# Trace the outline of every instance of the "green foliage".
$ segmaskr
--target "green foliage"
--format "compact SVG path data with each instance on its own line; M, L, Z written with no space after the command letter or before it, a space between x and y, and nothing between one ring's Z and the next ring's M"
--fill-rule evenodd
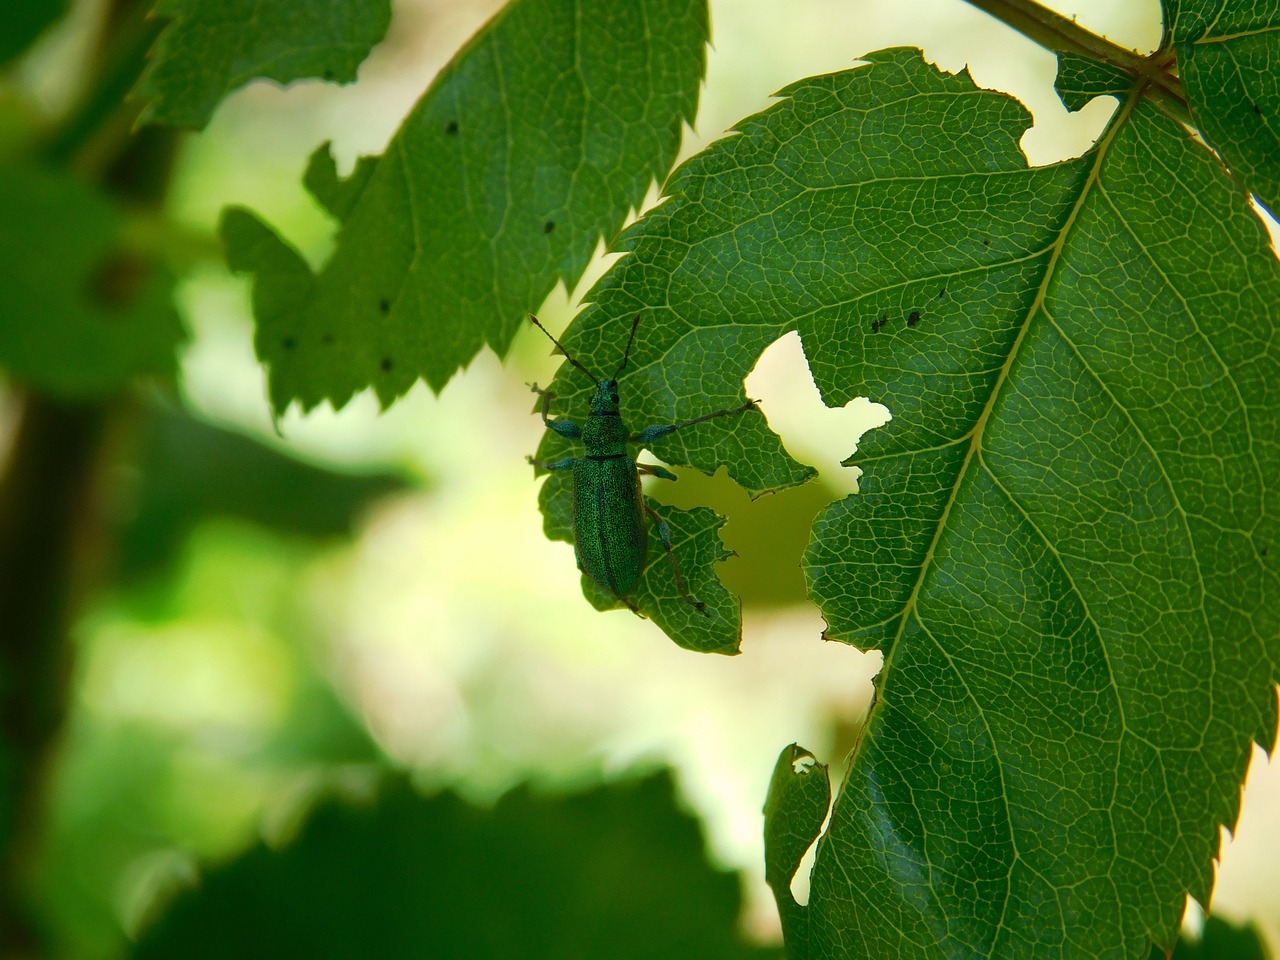
M259 846L232 864L209 871L195 892L183 896L139 943L133 957L256 958L303 956L319 960L374 955L385 958L595 958L766 958L773 953L743 945L736 930L740 903L737 878L707 866L696 822L675 808L670 779L664 775L562 798L539 797L525 787L505 796L491 811L476 810L449 793L425 799L400 780L387 785L375 806L359 808L333 802L316 812L296 841L280 852Z
M0 7L0 64L5 64L26 50L42 32L66 12L69 0L14 0Z
M121 245L122 220L110 202L72 176L16 162L0 165L0 286L5 290L5 320L0 326L0 363L14 378L60 397L82 399L111 392L138 375L171 375L174 369L174 351L184 335L170 299L172 281L165 268Z
M1236 177L1273 213L1280 213L1280 9L1273 3L1232 3L1221 0L1165 0L1168 13L1167 33L1177 53L1179 70L1186 87L1189 104L1198 128L1231 168Z
M1017 144L1029 120L1017 102L926 66L911 50L872 54L869 67L795 83L781 101L676 172L666 201L623 239L629 255L601 281L565 346L605 369L604 332L663 293L654 321L643 323L622 391L645 405L645 385L686 384L668 395L714 407L728 404L762 347L787 330L799 329L817 386L831 406L865 393L888 404L895 418L861 445L862 491L821 513L805 563L811 591L828 621L827 636L885 650L879 702L819 850L806 915L812 956L1018 955L1027 944L1058 944L1073 957L1144 954L1150 938L1171 944L1186 890L1207 900L1220 823L1234 823L1250 739L1269 743L1275 727L1271 639L1279 622L1274 567L1280 427L1270 385L1280 381L1273 343L1280 275L1261 227L1213 159L1146 103L1128 103L1094 151L1078 160L1030 170ZM677 348L711 357L699 396ZM755 450L737 461L760 473L786 461ZM698 351L701 322L728 341ZM664 460L715 465L657 447Z
M350 534L357 513L372 500L404 487L403 481L390 475L361 476L349 475L308 465L242 435L226 431L171 410L155 409L140 430L139 449L127 473L137 479L123 492L125 516L129 518L118 533L118 574L125 580L160 571L173 562L191 530L205 517L239 517L270 528L315 537L334 537Z
M201 130L223 98L256 78L266 78L282 83L313 77L345 84L355 80L357 67L384 35L390 22L390 0L338 0L326 3L299 3L294 0L158 0L153 15L171 20L152 49L149 65L135 88L135 96L147 102L140 121Z
M1163 960L1167 956L1172 960L1268 960L1269 954L1259 930L1252 924L1236 926L1216 916L1211 916L1206 919L1199 939L1180 938L1171 955L1158 948L1153 949L1150 960Z
M1078 111L1095 97L1105 95L1121 96L1134 86L1134 79L1125 72L1109 64L1105 64L1081 55L1063 53L1058 55L1058 70L1055 80L1055 89L1069 110Z
M1280 269L1246 196L1280 206L1280 3L1168 0L1159 98L1145 98L1129 70L1062 53L1058 89L1073 109L1102 93L1123 99L1107 131L1085 157L1030 169L1019 147L1030 117L1015 101L928 66L914 50L880 51L859 68L801 80L673 174L663 202L614 241L618 259L562 339L578 360L598 372L616 368L635 315L642 322L621 387L623 416L636 430L742 404L744 378L771 342L797 330L823 400L836 407L862 395L887 404L895 418L860 444L861 491L820 511L802 566L831 638L884 652L877 699L823 833L830 793L826 769L795 745L778 761L766 806L767 867L793 957L1137 957L1173 947L1186 892L1207 903L1221 826L1234 824L1250 745L1274 740L1280 628ZM444 70L380 158L363 158L344 179L326 145L312 156L304 183L337 224L336 252L318 273L253 213L231 209L221 225L232 269L253 274L257 345L275 410L343 404L369 386L386 406L421 379L437 391L486 344L500 353L556 283L572 284L676 155L681 123L693 117L709 25L699 0L513 0ZM604 941L655 956L654 936L710 938L689 955L732 955L733 883L689 856L698 840L657 780L635 792L661 802L656 820L616 789L557 805L517 792L487 818L448 796L423 801L396 785L372 813L327 807L286 852L254 851L181 900L140 948L139 955L353 955L391 939L379 955L450 953L530 956L530 944L595 953ZM180 335L162 271L121 244L119 214L71 176L11 165L0 177L0 262L10 306L0 358L16 379L68 397L110 392L139 374L169 374ZM268 28L247 15L209 21L211 7L173 1L160 9L175 18L140 86L155 121L199 127L224 93L255 75L348 77L386 23L386 4L344 7L340 16L273 5ZM695 651L736 652L739 605L714 577L725 551L714 512L662 507L689 590L709 605L704 619L680 599L655 532L635 604L678 643ZM665 462L728 475L753 496L810 479L754 411L673 434L651 445ZM572 539L568 477L548 477L540 497L548 536ZM594 383L571 367L555 378L553 414L580 420ZM212 443L187 454L205 482L245 453ZM227 483L200 508L243 511L257 491ZM339 484L321 498L340 527L363 492ZM818 843L807 905L789 893L801 856ZM329 721L278 744L282 756L311 756ZM326 686L298 709L331 720L339 710ZM1210 956L1228 939L1212 920L1196 954ZM301 527L321 521L303 504L275 520ZM548 434L538 458L560 459L572 444ZM374 750L357 734L331 760ZM187 521L171 499L169 537ZM597 607L618 602L585 583ZM514 865L497 878L476 863Z
M791 891L791 884L805 854L819 833L829 810L831 791L828 768L816 762L812 754L794 743L782 751L775 767L764 806L765 826L766 879L774 891L781 919L789 960L807 960L809 953L809 931L804 908L795 899Z
M600 0L515 0L482 29L434 82L375 165L366 159L349 183L338 182L324 156L313 158L308 184L341 220L336 252L315 279L285 243L246 213L234 211L222 230L234 268L256 272L257 350L270 369L270 395L278 413L296 399L305 411L326 400L341 408L355 392L371 386L385 406L422 378L436 392L486 344L503 355L527 312L537 308L556 283L575 284L599 240L611 236L654 178L666 174L678 148L681 124L692 119L704 66L708 27L705 3L695 0L651 0L621 5Z

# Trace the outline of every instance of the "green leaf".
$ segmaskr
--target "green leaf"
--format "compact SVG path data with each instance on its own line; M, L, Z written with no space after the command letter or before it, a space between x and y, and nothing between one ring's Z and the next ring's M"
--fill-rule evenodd
M780 755L773 773L764 807L766 879L773 890L778 907L790 960L807 960L809 952L806 908L797 903L791 892L791 884L807 851L819 835L830 806L831 794L828 767L816 762L812 753L792 743Z
M0 7L0 64L6 64L23 52L51 25L66 13L69 0L12 0Z
M1210 916L1205 919L1199 939L1180 938L1171 956L1158 948L1153 948L1149 960L1232 960L1269 960L1269 954L1258 928L1252 923L1241 926L1236 926L1216 916Z
M1280 595L1268 549L1276 540L1278 454L1276 326L1280 276L1260 225L1211 157L1150 106L1130 103L1086 161L1033 171L1012 151L980 176L944 177L936 158L923 154L901 175L949 187L941 212L927 199L897 231L906 243L945 243L952 253L925 261L936 283L961 271L975 274L977 295L947 281L970 316L955 326L990 330L991 352L958 352L962 331L950 329L932 352L967 389L920 407L884 396L896 419L864 444L862 494L832 506L816 525L807 570L833 636L886 650L878 704L814 867L810 938L866 945L871 955L1023 955L1028 944L1055 944L1065 956L1145 955L1148 939L1171 946L1187 891L1207 903L1221 824L1234 824L1250 738L1270 744L1275 728L1273 649ZM1008 197L1041 176L1061 174L1067 208L1045 221L1037 242L982 265L966 263L976 230L948 212L998 177ZM898 101L915 125L941 125L941 143L964 130L994 142L999 132L963 102L1002 103L1010 134L1026 124L1018 107L956 78L942 81L950 93L925 104ZM893 111L878 64L828 109L869 100ZM1022 302L997 305L980 281L1016 263L1031 268L1020 281L1001 284ZM1007 212L1018 227L1033 223L1048 196L1044 189ZM877 361L894 371L910 364L901 351ZM916 89L936 90L937 78L915 71Z
M723 405L767 343L798 328L816 383L829 406L864 395L888 405L894 420L860 441L861 491L820 514L804 567L832 637L885 651L877 704L816 855L805 937L811 957L1144 957L1152 941L1172 947L1186 892L1207 901L1221 824L1234 824L1251 740L1270 745L1275 729L1275 642L1280 633L1280 350L1280 271L1261 225L1213 155L1147 102L1126 103L1088 156L1032 169L1018 147L1030 117L1016 101L930 67L912 50L874 53L865 67L795 83L776 104L686 164L667 187L670 197L624 237L626 255L600 283L565 346L592 369L611 370L621 353L620 319L649 307L622 386L626 416L682 400L670 419ZM663 458L750 475L786 464L757 445L730 451L752 421L699 426L688 451Z
M338 174L330 143L326 143L313 154L304 175L303 182L307 189L339 223L344 223L358 203L377 165L377 157L360 157L350 176L344 179Z
M1280 5L1196 1L1168 4L1170 29L1193 118L1206 139L1220 153L1238 179L1273 213L1280 213Z
M331 0L325 3L300 3L293 0L158 0L153 15L172 20L152 48L149 64L133 94L147 102L139 121L200 130L226 95L261 77L283 83L314 77L345 84L355 81L357 67L385 34L390 21L390 0Z
M293 844L279 853L259 846L236 862L207 873L198 891L182 897L138 945L134 957L243 958L293 957L326 958L529 958L713 958L762 960L773 952L743 945L737 931L740 899L738 878L707 866L696 821L676 809L670 778L664 775L559 799L537 797L524 787L504 797L491 812L479 810L448 794L423 799L402 781L385 788L375 808L355 809L334 802L317 812Z
M121 246L122 223L114 207L94 190L69 176L15 163L0 165L0 286L5 292L5 320L0 325L0 364L15 378L61 398L80 399L108 393L141 375L173 375L176 348L185 337L171 301L172 280L164 268Z
M159 572L178 554L192 528L208 517L239 517L272 529L319 538L349 535L359 512L372 501L404 487L404 480L390 475L354 475L309 465L250 438L200 422L177 411L156 409L143 427L137 459L129 465L128 522L119 530L117 548L119 573L125 580Z
M1119 68L1081 55L1066 53L1058 53L1058 70L1055 80L1055 88L1068 109L1077 112L1096 97L1105 95L1122 96L1134 86L1134 78Z
M313 158L308 184L342 221L333 257L305 289L285 243L263 244L266 227L223 229L234 266L257 273L256 301L273 304L269 315L259 314L258 356L270 367L270 398L279 412L296 399L307 410L326 400L341 408L356 391L372 386L385 406L422 378L436 392L486 344L503 355L527 312L537 308L557 282L574 285L600 239L611 237L654 179L665 175L679 146L681 123L692 120L704 66L708 24L704 0L657 0L620 4L597 0L513 0L447 66L401 127L376 165L363 164L348 182L339 182L324 156Z

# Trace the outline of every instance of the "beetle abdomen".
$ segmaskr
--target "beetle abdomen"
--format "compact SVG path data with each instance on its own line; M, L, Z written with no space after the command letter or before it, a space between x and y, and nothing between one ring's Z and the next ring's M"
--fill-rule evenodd
M625 454L579 458L574 465L574 536L579 566L591 578L620 597L628 595L637 584L644 569L647 541L639 478L634 462Z

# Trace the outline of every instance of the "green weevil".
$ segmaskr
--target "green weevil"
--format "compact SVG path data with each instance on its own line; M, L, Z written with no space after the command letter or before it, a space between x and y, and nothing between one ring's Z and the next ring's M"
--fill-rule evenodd
M541 416L546 427L566 439L583 441L584 455L548 462L527 458L533 466L550 471L573 470L573 523L575 552L579 569L637 613L638 609L626 599L642 577L647 551L646 513L653 519L674 574L676 586L684 600L706 616L706 605L687 594L674 556L668 524L644 501L639 478L643 474L675 481L676 476L661 466L639 463L628 453L628 444L646 445L675 431L719 417L744 413L757 407L753 399L734 409L721 410L679 423L650 426L632 435L620 417L618 378L626 368L641 316L635 316L622 362L612 376L601 379L572 357L532 314L529 319L563 352L568 362L592 379L596 386L585 424L548 416L554 394L531 384L532 390L541 397Z

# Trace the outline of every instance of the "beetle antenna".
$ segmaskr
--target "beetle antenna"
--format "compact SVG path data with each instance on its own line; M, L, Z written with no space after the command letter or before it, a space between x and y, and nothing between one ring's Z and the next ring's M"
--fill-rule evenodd
M626 367L629 359L629 355L633 344L638 326L641 319L640 313L634 317L627 346L624 353L624 357L620 365L612 376L615 380L623 371Z
M570 355L568 353L562 345L538 320L533 314L529 314L529 318L535 326L543 332L563 354L568 362L583 372L595 382L599 382L600 379Z

